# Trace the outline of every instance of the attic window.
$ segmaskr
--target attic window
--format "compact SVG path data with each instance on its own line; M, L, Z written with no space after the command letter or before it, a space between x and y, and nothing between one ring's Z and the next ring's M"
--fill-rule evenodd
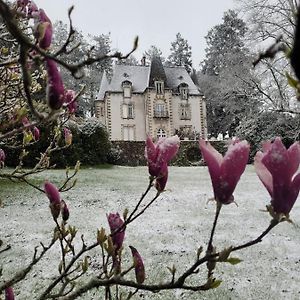
M128 78L129 78L129 74L125 72L123 75L123 77Z
M155 86L157 95L158 94L164 94L164 82L162 81L155 81Z
M123 94L124 98L129 98L131 97L132 89L132 83L129 81L124 81L123 83L122 81Z
M179 86L179 90L181 97L182 100L187 100L188 98L188 85L186 84L182 84Z
M183 80L183 76L180 75L178 78L179 80Z

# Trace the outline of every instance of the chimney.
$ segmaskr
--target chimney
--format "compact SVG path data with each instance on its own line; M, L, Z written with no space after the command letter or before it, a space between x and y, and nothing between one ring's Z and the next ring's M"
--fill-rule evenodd
M141 65L144 66L146 65L146 56L143 56L141 60Z

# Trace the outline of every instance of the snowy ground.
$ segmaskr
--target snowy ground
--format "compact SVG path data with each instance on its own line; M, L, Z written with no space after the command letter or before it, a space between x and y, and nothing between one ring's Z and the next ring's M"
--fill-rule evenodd
M207 243L213 219L215 207L213 203L206 203L212 195L211 185L206 167L171 167L169 173L168 191L162 195L143 217L127 228L125 244L126 256L130 257L127 246L131 244L139 250L145 261L147 276L146 283L163 281L165 275L170 276L166 267L175 264L179 273L183 272L195 260L195 252L198 247ZM238 265L218 264L214 277L223 281L219 288L211 291L193 294L180 291L170 291L157 294L143 292L134 299L250 299L300 299L300 200L292 210L291 217L296 225L285 223L280 224L258 245L237 252L233 255L240 258L244 261ZM110 212L123 211L126 207L130 209L146 187L148 182L147 168L114 167L110 169L84 169L80 171L76 188L62 195L69 205L71 213L70 224L75 225L84 236L87 242L94 242L97 228L104 226L108 228L105 213ZM41 241L46 244L50 240L53 227L46 196L23 184L14 185L0 181L0 198L3 202L3 206L0 210L0 237L4 242L12 245L12 249L0 255L0 264L4 269L0 281L22 268L30 261L34 247ZM268 214L260 211L267 204L269 196L255 175L253 167L249 165L235 193L235 197L238 207L233 204L223 207L215 238L215 244L219 250L230 245L237 245L257 237L269 224L270 218ZM52 277L57 274L57 266L52 259L57 256L54 248L34 269L24 282L16 285L17 300L26 299L34 299ZM62 171L50 171L43 175L53 182L59 182L63 175ZM81 299L99 299L99 292L93 291ZM98 248L93 254L93 268L97 269ZM204 283L205 271L199 273L199 282ZM43 185L39 174L35 181Z

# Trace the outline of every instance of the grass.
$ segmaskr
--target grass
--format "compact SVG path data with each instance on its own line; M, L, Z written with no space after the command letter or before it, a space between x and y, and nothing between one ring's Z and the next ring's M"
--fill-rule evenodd
M175 263L178 275L194 262L196 250L199 246L206 246L213 220L215 208L214 204L206 201L212 196L210 179L206 167L170 167L167 189L146 213L127 228L125 243L125 264L129 264L130 256L128 245L134 245L144 258L147 276L146 283L165 281L170 275L167 269ZM243 262L234 266L227 264L218 264L214 274L216 278L222 280L221 286L217 289L202 293L192 293L180 291L170 291L157 294L142 292L134 299L160 299L164 300L181 299L300 299L300 275L299 271L300 261L300 237L298 224L300 219L300 206L297 202L291 215L296 225L285 223L280 224L258 245L235 253ZM114 167L110 168L85 168L79 172L78 183L74 189L62 195L69 206L71 214L69 223L76 226L89 244L94 242L97 228L103 226L107 229L106 212L122 212L126 207L131 210L148 184L147 167ZM3 202L3 206L0 210L0 236L3 241L12 245L11 250L1 254L1 264L3 268L3 275L0 280L11 276L30 261L34 248L41 241L47 244L51 237L54 226L50 214L46 196L23 184L13 184L7 181L0 180L0 198ZM255 174L253 167L249 165L235 192L235 197L238 207L233 204L223 207L214 240L218 250L256 238L269 225L270 219L268 214L260 211L268 202L269 196ZM58 254L52 250L42 262L37 265L25 281L16 285L17 299L34 299L52 277L57 275ZM42 185L45 179L58 183L64 178L64 172L60 170L52 170L32 177L36 183ZM92 254L92 269L97 271L99 253L97 249ZM204 266L194 280L201 283L205 282L206 271ZM99 299L99 291L93 291L81 299ZM154 190L148 199L155 195Z

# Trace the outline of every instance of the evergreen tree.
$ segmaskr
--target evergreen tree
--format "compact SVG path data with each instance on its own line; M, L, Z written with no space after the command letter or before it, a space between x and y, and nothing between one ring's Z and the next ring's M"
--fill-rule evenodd
M149 49L143 53L143 55L146 59L146 63L149 64L152 60L155 57L159 57L162 63L166 62L165 61L165 57L164 59L162 51L157 47L158 46L153 45L151 45Z
M245 52L243 39L244 39L247 29L245 22L239 18L236 12L232 10L228 10L228 11L224 13L223 19L223 23L215 26L209 31L206 37L206 41L208 46L206 49L206 57L203 63L202 73L209 75L218 75L222 69L228 65L229 58L233 55L239 55Z
M251 67L252 59L248 50L244 45L243 38L247 30L244 22L240 19L234 11L230 10L224 13L223 23L212 28L206 37L208 45L206 52L206 58L203 63L202 75L199 78L201 87L207 100L208 128L210 135L217 137L220 133L231 136L235 135L236 129L239 125L241 121L246 119L257 112L259 103L256 89L252 83L256 80L251 72Z
M171 43L171 47L170 49L171 53L168 58L167 63L168 65L175 66L184 66L188 72L189 73L191 72L192 68L192 57L191 59L192 54L191 50L191 46L189 46L188 41L183 38L180 33L176 33L176 39L175 41Z

